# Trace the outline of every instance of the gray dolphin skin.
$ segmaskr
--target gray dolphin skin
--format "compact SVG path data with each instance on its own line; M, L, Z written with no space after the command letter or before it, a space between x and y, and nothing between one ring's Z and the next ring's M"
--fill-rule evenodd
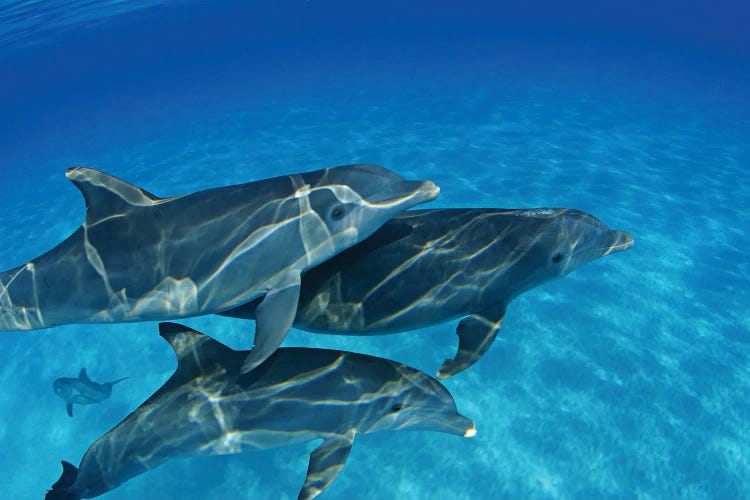
M71 168L66 175L83 194L87 209L84 224L51 251L15 269L0 273L0 330L29 330L46 328L68 323L107 323L174 319L219 312L262 297L257 309L255 343L243 370L248 371L262 362L283 340L295 316L302 272L366 238L393 216L414 205L434 199L440 191L431 181L407 181L385 168L369 165L349 165L206 190L182 196L163 199L107 174L87 168Z
M362 335L386 334L416 329L461 318L456 330L460 342L455 358L446 360L438 372L438 377L446 378L464 370L479 360L494 340L500 328L510 300L550 279L563 276L584 264L600 257L631 248L634 244L630 233L610 229L592 215L582 211L560 208L506 209L455 209L413 210L396 216L366 240L305 273L302 279L302 290L294 326L311 332ZM257 303L252 302L221 314L241 318L255 318Z
M111 382L103 383L98 383L91 380L88 376L85 368L81 368L78 378L70 378L64 377L56 379L53 384L53 388L55 393L66 402L66 410L69 416L73 418L73 404L87 405L99 403L107 399L111 396L112 386L130 377L124 377Z
M298 499L313 499L332 483L345 464L356 435L387 430L431 430L472 438L477 431L472 421L458 413L453 397L439 381L417 370L393 361L361 354L309 348L279 348L262 364L249 373L240 373L247 351L235 351L203 334L178 324L162 322L159 333L173 346L179 364L173 376L145 402L115 427L91 445L78 468L64 461L62 475L45 497L49 500L92 498L111 490L128 480L176 457L194 455L216 455L240 453L247 450L271 448L321 438L325 441L311 453L306 477Z

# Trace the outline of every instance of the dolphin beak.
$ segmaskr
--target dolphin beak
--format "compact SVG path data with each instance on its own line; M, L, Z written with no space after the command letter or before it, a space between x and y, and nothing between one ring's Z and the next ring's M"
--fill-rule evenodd
M474 422L466 417L457 413L456 413L453 419L453 434L465 437L466 438L471 438L475 436L477 432L476 426Z
M418 203L421 203L434 200L440 193L440 189L434 182L427 180L429 181L423 181L420 186L417 190L417 196L419 199Z
M634 246L634 241L631 233L623 231L618 231L614 230L610 233L612 233L614 237L607 250L602 255L606 255L623 251L630 249Z
M467 429L463 435L463 436L467 438L471 438L475 436L477 432L476 426L475 426L474 422L471 422L471 427Z
M468 418L456 412L437 414L426 416L423 421L415 427L411 428L440 432L470 438L475 436L478 431L474 422Z
M398 210L405 210L415 205L435 199L440 194L440 189L433 181L407 181L399 180L391 183L384 188L373 194L367 197L369 202L384 208L392 208Z

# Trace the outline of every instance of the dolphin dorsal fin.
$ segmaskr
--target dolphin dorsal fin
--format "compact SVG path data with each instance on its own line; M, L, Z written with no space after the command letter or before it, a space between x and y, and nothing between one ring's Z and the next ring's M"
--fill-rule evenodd
M178 361L178 371L190 369L204 370L214 361L223 364L237 357L237 352L225 345L202 333L180 324L167 322L159 323L159 334L172 346Z
M83 369L82 367L79 373L79 379L86 381L90 381L86 371L86 370L85 366Z
M63 469L62 474L58 481L52 485L52 489L47 495L50 499L55 497L49 494L56 489L61 489L70 488L75 482L78 476L78 470L75 466L70 463L66 461L61 462Z
M66 177L73 182L83 195L87 210L86 221L89 225L117 214L125 213L130 206L150 206L157 202L160 198L134 185L106 173L85 167L75 167L67 170Z

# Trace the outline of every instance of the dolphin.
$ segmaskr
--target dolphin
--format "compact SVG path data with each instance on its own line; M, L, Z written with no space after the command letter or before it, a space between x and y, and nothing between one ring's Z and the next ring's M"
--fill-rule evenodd
M301 273L367 237L390 218L411 206L434 199L440 190L432 181L407 181L387 169L371 165L349 165L212 189L164 199L105 173L86 168L71 168L66 175L82 193L86 204L86 220L70 237L48 252L15 269L0 273L0 330L34 330L69 323L108 323L173 319L220 312L257 298L255 345L242 371L248 371L259 364L282 342L294 318L299 295Z
M311 454L306 478L299 494L298 499L313 499L332 483L345 464L356 435L388 430L431 430L472 438L476 432L475 423L458 413L453 397L439 381L409 366L377 357L340 351L306 348L279 348L262 364L249 373L241 374L241 367L248 352L236 351L192 329L173 323L161 323L160 335L170 343L178 359L178 366L169 380L132 413L88 448L78 468L63 461L63 473L46 496L48 500L94 498L176 456L233 454L255 449L264 449L321 438L323 442Z
M53 388L55 393L66 402L66 410L69 416L73 418L73 404L78 404L85 405L99 403L111 397L112 386L130 377L124 377L111 382L101 384L93 381L88 377L85 368L81 368L78 378L72 378L62 377L55 380L53 384Z
M302 278L302 289L294 327L317 333L364 335L385 334L417 329L460 318L456 331L459 339L458 354L444 362L437 375L446 378L464 370L479 360L493 342L503 322L508 304L517 296L553 278L561 277L592 260L631 248L634 241L630 233L610 229L595 217L583 211L562 208L502 209L490 208L451 208L426 210L410 210L395 217L364 241L305 273ZM250 303L221 313L227 317L257 318L257 302Z

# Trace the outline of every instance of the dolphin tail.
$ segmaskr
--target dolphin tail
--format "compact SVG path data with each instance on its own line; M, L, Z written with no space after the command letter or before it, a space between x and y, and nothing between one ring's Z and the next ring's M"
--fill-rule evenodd
M73 465L66 461L62 461L63 472L57 482L53 484L50 490L48 490L45 496L45 500L78 500L82 498L81 494L72 489L78 477L78 469Z

